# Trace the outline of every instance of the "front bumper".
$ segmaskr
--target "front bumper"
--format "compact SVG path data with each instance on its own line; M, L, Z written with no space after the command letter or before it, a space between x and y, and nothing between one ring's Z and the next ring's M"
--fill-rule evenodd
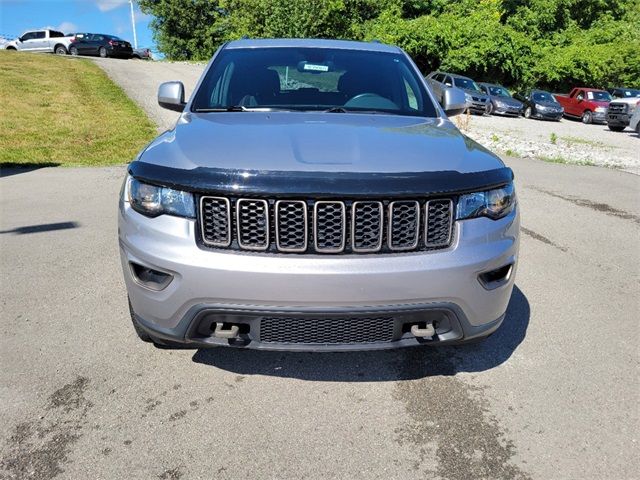
M592 112L592 119L593 123L606 124L607 122L607 114L604 112L594 112L596 111Z
M627 114L618 113L614 114L607 114L607 124L613 126L623 126L625 127L629 125L630 121L630 116Z
M552 112L542 111L536 109L532 114L532 117L540 119L553 120L560 120L563 116L563 112L561 111Z
M517 117L521 115L521 108L506 106L494 106L493 113L499 115L510 116Z
M340 350L390 348L425 343L453 342L487 335L498 328L504 316L514 283L519 241L519 214L517 208L505 218L495 221L484 218L456 222L454 244L446 250L400 254L324 255L265 254L203 249L196 246L196 221L164 215L153 219L142 216L124 202L119 210L119 242L125 282L137 323L156 338L196 346L222 345L281 350ZM314 318L326 318L393 317L393 336L388 340L353 344L263 342L260 333L261 321L267 316L313 322ZM161 291L150 290L137 282L131 269L130 262L172 274L173 280ZM240 339L227 340L204 334L202 325L217 321L248 325ZM403 330L404 323L438 317L436 333L431 340L422 340ZM513 265L508 280L491 290L487 290L478 279L479 274L509 264Z

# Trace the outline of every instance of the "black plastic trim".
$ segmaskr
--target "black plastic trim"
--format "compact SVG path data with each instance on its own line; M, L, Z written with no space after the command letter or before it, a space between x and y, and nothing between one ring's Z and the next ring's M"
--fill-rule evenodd
M280 198L284 197L289 198L296 195L317 198L351 197L356 198L394 198L423 197L436 194L446 194L461 193L484 190L504 185L512 181L514 177L512 170L507 167L478 172L464 173L455 171L380 173L340 172L301 172L261 170L235 170L200 167L188 170L151 164L139 161L133 161L128 168L129 173L137 179L148 183L191 192L212 193L223 195L256 195Z

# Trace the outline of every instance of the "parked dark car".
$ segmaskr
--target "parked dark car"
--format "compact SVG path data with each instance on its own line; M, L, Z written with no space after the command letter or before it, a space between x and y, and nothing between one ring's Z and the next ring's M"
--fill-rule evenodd
M612 88L606 89L611 95L614 99L619 98L623 99L626 98L636 98L640 97L640 90L627 88L618 87L616 88Z
M133 50L130 43L116 36L104 34L82 33L78 33L71 41L68 52L72 55L86 55L99 56L104 58L109 57L132 58Z
M560 121L564 113L564 109L551 93L541 90L532 90L522 93L515 93L513 96L524 104L523 112L524 118L533 118Z
M487 83L479 83L478 85L483 92L489 96L490 101L487 107L487 113L492 114L496 114L519 117L523 107L523 103L513 98L510 92L504 87L500 85Z

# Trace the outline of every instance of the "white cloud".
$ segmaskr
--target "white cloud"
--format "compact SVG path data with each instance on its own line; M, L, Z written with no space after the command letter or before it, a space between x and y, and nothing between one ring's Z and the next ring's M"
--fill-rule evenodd
M117 8L125 4L129 3L129 0L95 0L97 6L100 11L103 12L109 11Z
M58 25L57 30L61 31L65 33L75 33L79 30L78 29L77 25L71 22L65 21L61 23Z

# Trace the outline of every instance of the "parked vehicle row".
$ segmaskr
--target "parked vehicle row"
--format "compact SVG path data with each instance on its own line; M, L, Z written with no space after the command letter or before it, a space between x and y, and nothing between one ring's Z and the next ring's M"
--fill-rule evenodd
M623 131L627 126L636 127L630 120L640 104L640 90L624 88L612 88L607 91L593 88L579 87L573 88L568 95L551 93L543 90L535 89L513 94L502 85L483 82L477 83L471 78L449 72L433 71L425 77L439 102L443 104L446 91L453 88L461 89L465 93L468 113L483 115L488 114L530 118L559 121L564 117L578 119L587 124L596 123L607 124L612 131Z
M151 59L151 51L147 48L133 49L129 42L113 35L94 33L75 33L65 34L56 30L43 29L41 30L27 31L20 37L3 45L5 50L53 53L61 55L85 55L107 57L146 59Z

